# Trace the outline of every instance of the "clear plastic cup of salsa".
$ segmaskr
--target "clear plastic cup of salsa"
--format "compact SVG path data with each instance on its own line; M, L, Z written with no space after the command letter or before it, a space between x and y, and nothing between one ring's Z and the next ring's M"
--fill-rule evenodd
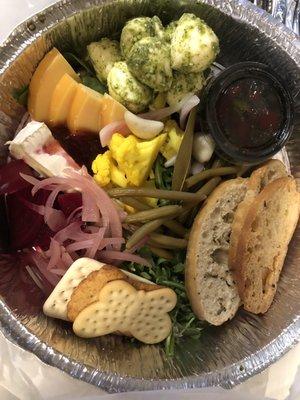
M222 158L236 164L257 164L271 157L282 149L292 133L294 109L292 96L281 78L266 65L254 62L242 62L225 69L209 82L203 94L203 100L200 111L202 130L211 135L215 141L217 154Z

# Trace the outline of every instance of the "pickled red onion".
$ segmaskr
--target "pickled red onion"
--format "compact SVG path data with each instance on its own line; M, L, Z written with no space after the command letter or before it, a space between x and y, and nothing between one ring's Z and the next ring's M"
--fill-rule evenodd
M103 148L104 147L108 145L114 133L119 133L125 136L129 134L131 132L130 131L127 126L125 120L120 120L122 121L116 121L109 124L105 126L99 131L100 142Z
M193 108L199 104L200 100L198 96L194 95L188 99L182 107L180 111L180 126L183 130L184 129L186 120L188 115Z
M71 170L66 170L65 177L51 177L41 181L23 174L23 178L33 184L32 193L36 194L40 189L51 190L44 207L30 203L30 207L43 216L47 224L55 233L51 240L49 249L45 252L35 251L33 260L41 272L52 285L56 285L58 276L68 269L75 259L82 255L81 251L85 250L85 256L111 262L131 261L145 265L149 265L148 261L137 255L121 251L121 247L125 241L122 234L122 225L121 221L127 213L119 209L105 191L97 185L83 166L79 174ZM67 219L62 211L54 208L55 202L59 192L78 192L82 194L82 206L76 208ZM74 221L74 216L78 213L78 220Z
M177 112L178 112L185 107L189 103L191 98L195 96L191 93L189 93L179 102L177 104L160 109L141 114L138 115L141 117L147 119L160 120L164 119Z

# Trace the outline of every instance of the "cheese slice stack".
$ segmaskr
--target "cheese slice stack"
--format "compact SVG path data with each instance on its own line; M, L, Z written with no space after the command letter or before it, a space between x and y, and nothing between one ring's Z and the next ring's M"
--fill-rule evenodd
M107 94L103 95L92 89L80 83L80 79L72 67L57 49L53 48L42 60L34 73L29 86L29 91L28 110L33 120L44 122L51 127L63 126L67 126L72 135L91 134L97 135L103 127L113 122L123 120L126 109L124 106Z
M52 96L57 84L64 75L67 74L77 82L80 80L78 76L71 66L57 49L53 48L42 60L39 64L32 77L29 87L28 110L33 120L49 123L49 113Z

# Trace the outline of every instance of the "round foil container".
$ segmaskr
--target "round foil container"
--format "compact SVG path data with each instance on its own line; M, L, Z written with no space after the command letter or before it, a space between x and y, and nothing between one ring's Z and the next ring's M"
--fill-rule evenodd
M68 324L45 317L41 310L42 296L34 291L23 271L11 267L9 257L3 257L0 261L0 318L2 330L6 336L25 349L34 353L43 361L64 371L72 376L100 387L109 392L177 388L205 387L219 385L226 388L232 387L259 372L275 361L300 339L300 227L298 227L290 246L274 303L264 316L252 315L241 310L235 318L220 328L207 328L199 340L186 339L177 348L175 357L167 358L161 346L137 345L124 338L109 336L93 340L84 340L75 336ZM214 29L220 40L221 53L217 61L225 66L241 61L256 61L268 64L279 74L293 94L296 102L295 130L287 148L292 173L300 183L300 128L299 121L300 57L299 43L296 36L268 14L246 1L223 0L180 0L114 0L66 0L57 3L18 26L0 49L0 162L5 162L7 155L6 141L11 138L25 110L17 104L12 95L15 90L29 83L32 73L46 52L54 46L60 50L84 53L87 44L104 36L118 38L121 28L129 18L145 15L158 15L164 23L179 18L183 12L191 12L201 17Z

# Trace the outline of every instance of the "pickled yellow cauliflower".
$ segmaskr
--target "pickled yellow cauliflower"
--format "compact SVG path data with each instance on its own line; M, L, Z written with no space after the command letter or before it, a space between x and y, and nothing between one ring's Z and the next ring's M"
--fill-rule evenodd
M134 113L137 113L142 111L149 105L152 100L153 95L153 91L148 87L144 85L135 78L128 69L127 64L121 61L114 64L110 71L108 75L107 81L109 93L113 98L125 106L126 108Z
M173 120L168 120L165 125L163 132L167 135L167 137L165 141L160 150L161 154L165 157L166 160L169 160L175 156L176 156L179 150L182 140L184 133L178 126L176 122Z
M172 82L172 71L170 61L170 46L167 42L156 37L146 37L136 42L131 49L126 60L127 62L128 68L133 75L141 82L158 92L166 91L170 89Z
M192 14L183 14L179 20L176 28L172 35L171 42L171 65L173 69L186 73L194 72L194 73L203 71L209 67L215 59L219 51L219 42L217 37L213 31L204 21Z
M122 55L126 59L132 47L135 43L143 38L148 37L155 36L162 37L163 33L163 28L162 24L160 20L156 15L152 18L148 17L141 17L132 19L127 22L123 28L121 33L120 44Z
M151 140L141 140L132 135L125 137L115 132L110 142L109 147L112 156L117 163L120 170L125 173L127 179L130 185L137 186L141 186L148 178L155 160L156 159L160 149L166 139L167 134L162 134Z
M92 170L94 174L94 178L98 185L102 187L107 186L110 182L117 186L122 187L127 187L128 183L125 175L117 166L111 156L111 151L107 151L103 154L99 154L93 162L92 165Z
M176 104L182 100L188 93L195 93L199 91L203 87L205 80L203 73L200 72L196 73L192 73L186 74L176 71L175 71L173 75L173 79L171 87L167 93L167 103L171 106Z
M108 74L115 63L122 60L119 43L117 41L108 39L109 38L103 38L98 42L94 42L90 43L87 47L88 54L92 64L95 70L97 77L102 83L106 84Z

